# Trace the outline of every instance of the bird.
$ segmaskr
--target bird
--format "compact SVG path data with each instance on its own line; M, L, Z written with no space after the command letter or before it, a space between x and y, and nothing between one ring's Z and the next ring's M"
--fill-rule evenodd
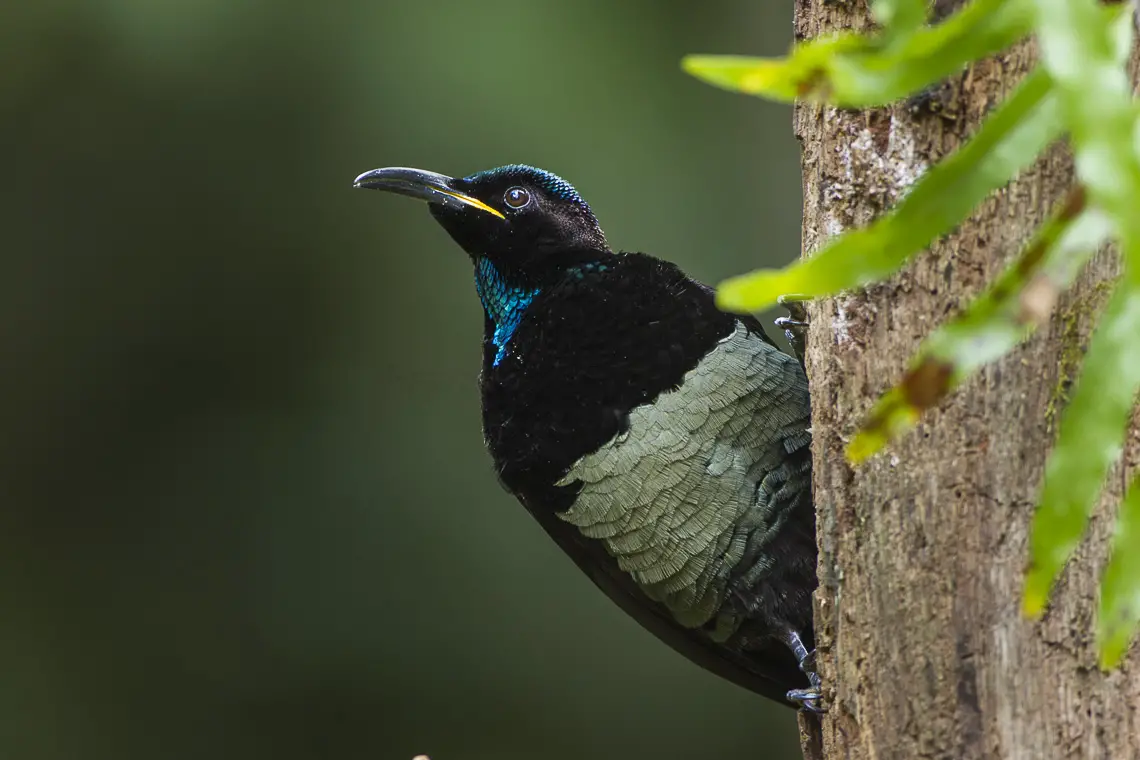
M529 165L513 164L458 177L405 167L380 168L358 175L353 187L386 191L426 201L431 215L469 257L484 317L480 384L483 436L499 480L597 587L652 634L704 669L781 704L822 713L821 682L815 668L811 597L816 586L815 514L812 500L810 398L802 357L802 308L783 321L799 357L780 350L754 317L719 310L713 289L687 276L677 265L644 253L612 249L594 212L574 187L557 175Z

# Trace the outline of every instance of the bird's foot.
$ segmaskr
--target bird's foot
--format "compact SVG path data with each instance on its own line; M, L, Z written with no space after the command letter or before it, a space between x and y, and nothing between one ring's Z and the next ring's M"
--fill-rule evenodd
M790 690L786 696L788 700L799 704L800 708L805 711L817 714L822 714L828 712L822 704L822 680L814 668L815 651L813 650L801 659L799 663L801 671L808 677L811 687L806 689L798 689Z
M802 365L806 351L806 341L809 324L808 315L804 303L809 297L796 294L788 294L777 297L777 303L789 311L789 317L783 317L775 319L775 325L783 330L796 356Z
M785 698L790 701L798 704L800 709L806 712L817 714L827 714L827 709L821 704L822 696L819 689L814 687L807 689L797 689L788 691Z
M793 630L789 630L784 633L783 641L792 651L797 660L800 669L807 677L811 686L806 689L795 689L787 692L786 698L790 701L798 704L802 710L813 713L820 714L828 712L822 704L822 681L816 670L815 663L815 650L808 651L799 634Z

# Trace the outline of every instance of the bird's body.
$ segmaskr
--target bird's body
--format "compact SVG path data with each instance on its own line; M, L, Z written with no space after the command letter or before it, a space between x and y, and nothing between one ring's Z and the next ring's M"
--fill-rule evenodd
M778 350L755 320L718 311L712 292L671 264L643 254L612 252L588 206L567 183L543 171L514 165L458 180L428 174L432 195L414 189L414 170L380 170L362 176L357 183L429 197L433 214L470 255L485 316L481 386L484 437L500 480L596 585L651 632L701 666L767 697L787 702L786 692L810 685L802 670L811 642L811 594L815 586L814 513L811 500L810 413L806 378L798 360Z

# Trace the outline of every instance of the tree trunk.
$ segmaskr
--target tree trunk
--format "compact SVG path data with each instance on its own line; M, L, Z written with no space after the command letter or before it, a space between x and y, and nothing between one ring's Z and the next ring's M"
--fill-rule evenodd
M811 378L820 584L816 597L817 658L830 711L822 720L822 757L850 760L904 758L1140 758L1140 682L1134 650L1120 670L1107 674L1098 671L1094 638L1098 578L1105 559L1115 503L1140 460L1140 436L1134 423L1125 451L1126 467L1114 470L1086 541L1059 583L1050 610L1042 622L1025 621L1019 611L1031 518L1045 462L1069 388L1119 261L1111 251L1096 255L1078 286L1060 301L1050 323L1017 351L970 381L889 450L855 470L844 460L844 446L879 394L897 381L923 337L966 304L1010 260L1073 183L1071 156L1059 145L978 209L970 220L883 285L812 304L807 370ZM816 251L831 235L871 220L893 205L926 168L957 147L1034 64L1035 49L1028 44L955 77L938 94L943 110L904 105L858 112L803 104L796 109L795 128L803 147L804 251ZM797 40L869 22L863 2L796 0ZM820 754L805 738L807 757Z

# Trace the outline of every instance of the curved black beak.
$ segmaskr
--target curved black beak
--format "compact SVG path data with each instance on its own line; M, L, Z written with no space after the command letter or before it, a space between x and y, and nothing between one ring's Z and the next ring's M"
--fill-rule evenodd
M383 190L419 199L434 204L461 210L475 209L505 219L502 213L478 199L454 189L455 180L445 175L417 169L401 167L390 167L377 169L361 174L354 180L353 187L358 188Z

